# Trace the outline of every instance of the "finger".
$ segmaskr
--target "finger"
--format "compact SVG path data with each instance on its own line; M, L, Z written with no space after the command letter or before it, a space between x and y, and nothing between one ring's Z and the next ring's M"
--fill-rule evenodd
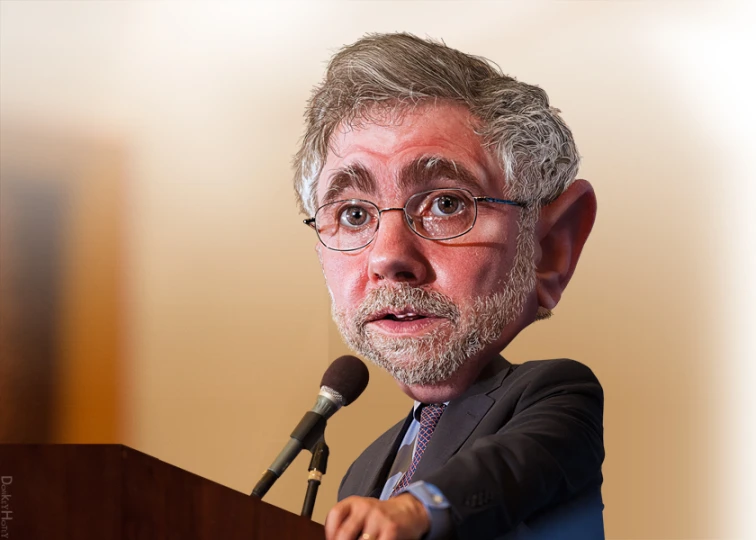
M351 511L351 503L348 498L333 507L327 515L325 523L325 531L327 540L334 540L341 525L348 517Z
M363 532L370 535L369 540L394 540L397 538L396 531L396 526L380 507L372 507L370 512L365 517L363 527Z
M369 531L365 528L366 522L366 518L370 513L372 506L371 502L357 497L350 506L350 512L347 518L341 522L336 534L333 540L351 540L360 539L363 534Z
M395 523L389 520L383 520L381 524L379 531L375 534L371 536L371 540L398 540L398 528Z
M351 511L349 517L341 523L334 537L334 540L352 540L359 539L363 533L364 520L363 516Z
M373 508L365 517L362 529L362 536L357 537L361 540L379 540L382 536L380 517Z

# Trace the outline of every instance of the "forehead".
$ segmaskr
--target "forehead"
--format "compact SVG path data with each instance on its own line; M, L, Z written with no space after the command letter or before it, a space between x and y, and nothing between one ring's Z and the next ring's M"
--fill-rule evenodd
M498 166L483 146L481 137L475 132L480 122L462 105L443 103L422 105L394 116L383 115L351 126L342 124L331 137L326 162L319 178L317 192L319 204L335 190L340 192L350 188L365 192L374 191L379 195L386 197L406 195L405 191L420 187L402 177L413 169L412 164L440 159L457 165L470 174L481 190L489 190L503 186L503 179ZM424 182L432 179L425 177L412 180Z

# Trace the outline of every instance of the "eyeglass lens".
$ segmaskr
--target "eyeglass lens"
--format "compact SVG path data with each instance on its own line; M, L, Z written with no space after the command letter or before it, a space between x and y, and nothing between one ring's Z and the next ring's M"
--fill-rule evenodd
M470 230L476 219L476 204L471 194L461 189L442 189L418 193L409 198L404 208L408 224L416 233L425 238L439 240L452 238L463 234ZM321 207L316 214L316 229L321 240L327 247L337 250L353 250L363 247L371 242L377 230L381 212L376 205L368 201L353 199L330 203Z

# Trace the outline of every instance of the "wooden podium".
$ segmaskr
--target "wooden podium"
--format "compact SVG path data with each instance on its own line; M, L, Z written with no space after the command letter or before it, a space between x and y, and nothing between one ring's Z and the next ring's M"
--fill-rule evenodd
M121 445L0 445L0 538L35 540L65 539L69 540L132 540L177 539L187 540L324 539L324 533L321 525Z

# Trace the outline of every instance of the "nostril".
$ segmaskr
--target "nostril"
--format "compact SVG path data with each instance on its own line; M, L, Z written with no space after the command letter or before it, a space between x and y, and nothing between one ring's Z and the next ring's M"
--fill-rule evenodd
M413 272L409 271L401 271L394 273L391 277L392 280L397 281L416 282L416 276ZM379 281L383 281L387 277L379 273L374 273L375 279Z

